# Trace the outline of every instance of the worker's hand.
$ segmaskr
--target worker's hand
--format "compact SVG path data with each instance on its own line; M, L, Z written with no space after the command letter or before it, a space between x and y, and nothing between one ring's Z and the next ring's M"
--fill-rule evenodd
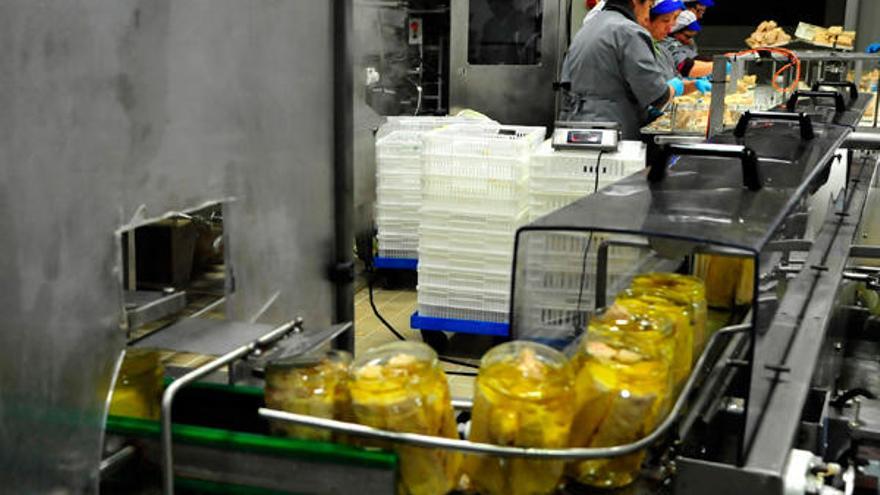
M711 92L712 88L712 83L706 78L695 79L694 84L696 90L703 94Z
M870 45L866 48L866 53L871 54L875 54L879 52L880 52L880 43L874 43Z
M674 96L682 96L685 91L685 85L683 80L679 78L674 78L666 82L674 92Z

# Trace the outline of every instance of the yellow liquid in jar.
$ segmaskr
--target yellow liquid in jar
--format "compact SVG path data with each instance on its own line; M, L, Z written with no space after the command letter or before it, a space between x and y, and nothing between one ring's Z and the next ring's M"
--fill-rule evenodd
M631 287L636 290L643 289L657 290L661 292L668 291L670 300L683 297L692 304L692 321L694 340L694 358L701 354L708 340L708 320L707 289L703 281L698 277L669 273L652 273L635 277Z
M559 366L540 361L528 346L522 351L481 368L476 382L470 441L507 446L546 448L566 448L574 412L574 396L571 371L561 354ZM465 471L479 492L486 495L525 495L554 493L558 486L564 470L565 462L470 455L465 458Z
M116 416L133 417L152 420L159 420L161 411L160 404L163 388L164 368L159 359L159 353L151 350L135 349L127 350L112 393L109 414Z
M618 295L615 303L629 313L638 317L651 318L657 317L667 319L674 322L674 344L672 345L671 368L676 395L691 373L694 357L694 335L692 316L692 305L678 297L676 302L668 297L672 294L651 290L630 290Z
M605 447L625 444L638 440L650 432L668 411L671 394L671 378L669 362L660 349L660 341L669 336L657 331L639 332L630 323L619 325L599 323L591 323L586 343L582 347L577 361L580 365L575 377L576 412L569 444L574 447ZM635 480L645 455L643 451L617 458L571 462L567 467L568 474L583 484L605 488L614 488L626 486Z
M350 398L348 391L348 365L351 357L344 353L335 353L310 366L295 365L287 367L270 364L266 374L266 404L269 408L318 417L346 421L352 421ZM329 441L334 439L334 433L330 430L273 422L271 426L273 431L281 435L308 440Z
M367 364L354 371L350 385L353 409L356 420L360 423L372 427L394 431L416 433L457 439L458 435L445 374L435 363L420 360L413 356L401 353L382 364ZM456 487L460 474L461 454L450 451L397 445L392 448L398 453L400 460L400 476L398 491L402 494L423 495L444 494Z

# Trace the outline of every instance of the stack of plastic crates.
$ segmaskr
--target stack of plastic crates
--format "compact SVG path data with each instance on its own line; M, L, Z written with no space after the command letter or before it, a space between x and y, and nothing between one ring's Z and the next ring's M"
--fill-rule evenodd
M570 204L589 194L636 172L645 167L646 146L642 143L635 141L622 141L617 152L578 151L558 151L553 149L549 139L537 149L531 160L529 184L529 202L530 222Z
M507 331L514 238L516 230L528 220L527 185L530 156L545 137L545 128L523 127L457 125L436 130L424 135L421 216L419 247L418 313L414 319L414 327L430 330L452 330L473 333L506 335ZM455 328L447 326L428 328L424 325L429 318L433 323L454 321L463 324Z
M614 295L628 285L634 272L646 252L644 248L615 244L616 241L629 242L636 241L635 237L602 233L586 233L578 231L548 231L521 236L520 253L529 253L520 259L521 265L517 267L517 286L529 294L529 308L518 308L515 316L518 329L528 328L531 334L550 339L546 344L563 346L574 338L586 323L588 316L596 307L597 282L596 275L600 258L598 253L602 244L609 243L607 247L605 290L607 301L613 301Z
M402 268L415 269L418 256L419 209L421 204L421 166L422 136L427 132L447 125L468 122L473 120L459 117L390 117L377 133L376 148L377 188L376 219L379 255L375 262L379 268Z

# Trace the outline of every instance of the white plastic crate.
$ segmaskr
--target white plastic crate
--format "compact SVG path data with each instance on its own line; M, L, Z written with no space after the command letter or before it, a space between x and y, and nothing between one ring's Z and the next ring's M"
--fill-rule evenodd
M451 290L463 289L468 290L504 292L508 291L510 287L511 273L504 271L471 270L421 263L419 267L418 281L420 286Z
M423 152L427 155L451 155L469 157L503 157L528 159L532 152L544 139L546 132L545 127L526 127L491 125L450 125L425 134L423 141Z
M530 176L546 178L567 178L573 176L585 176L595 177L597 163L600 177L617 180L632 174L645 167L646 146L642 143L637 141L621 141L618 150L614 152L603 152L601 162L599 160L600 152L594 151L556 150L552 148L552 140L545 140L535 151L531 158L530 165Z
M514 215L503 213L497 213L489 210L479 209L460 211L447 208L437 208L425 206L420 211L420 217L423 225L440 226L450 229L456 229L481 232L483 231L514 232L527 221L527 212L523 210Z
M419 243L419 259L430 265L441 265L470 270L484 270L495 271L511 270L513 258L512 248L508 251L503 251L488 250L480 251L429 246L425 246Z
M455 117L390 117L377 133L375 146L376 150L376 177L377 181L376 224L380 235L379 244L380 255L385 257L400 258L413 258L417 256L418 234L417 227L418 211L422 201L421 188L423 135L434 129L456 123L472 122L472 119Z
M472 309L438 306L427 304L419 304L418 309L420 316L436 318L460 320L496 323L508 323L509 320L507 308L502 312L496 312Z
M521 182L527 179L529 171L529 155L523 155L515 158L501 157L479 157L451 154L432 154L427 152L423 155L422 166L422 176L435 176L455 178Z
M417 250L407 249L384 249L380 246L378 252L378 256L383 258L402 259L418 259L418 254Z
M478 231L451 229L441 226L436 226L422 224L419 231L420 242L424 242L427 246L442 247L452 250L456 249L483 250L498 250L508 247L512 250L515 238L515 231Z
M423 306L431 308L443 308L470 311L475 314L490 313L505 315L509 310L509 291L495 291L469 290L458 288L451 290L419 285L418 290L418 301L420 309L419 313L428 316L443 316L427 314L422 310Z

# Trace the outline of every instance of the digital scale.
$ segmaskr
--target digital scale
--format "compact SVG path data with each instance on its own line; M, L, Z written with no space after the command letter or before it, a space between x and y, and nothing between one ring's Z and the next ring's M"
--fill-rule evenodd
M615 123L575 122L557 122L552 138L552 148L559 150L580 150L617 151L620 139L619 125Z

